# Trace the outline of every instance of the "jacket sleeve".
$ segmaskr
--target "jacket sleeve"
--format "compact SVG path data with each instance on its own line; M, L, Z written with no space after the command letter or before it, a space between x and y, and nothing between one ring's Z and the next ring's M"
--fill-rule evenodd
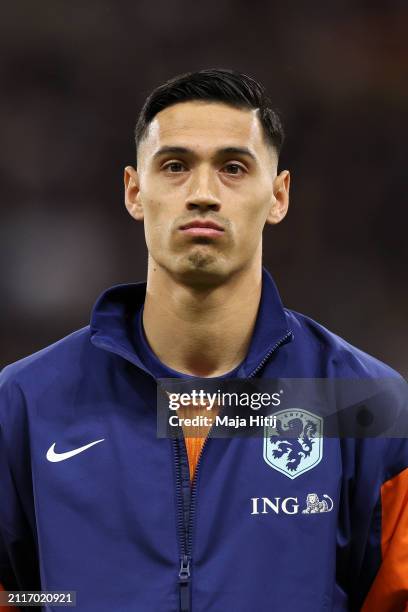
M405 612L408 608L408 466L384 482L381 487L381 564L362 607L362 612Z
M13 568L13 559L6 543L13 539L6 534L6 529L4 525L0 524L0 591L12 591L19 590L17 578ZM4 452L0 437L0 498L2 502L1 505L2 510L0 512L3 515L8 502L10 498L6 491L5 483L7 479L6 472L7 468L4 462L3 452ZM17 611L21 608L5 606L1 606L1 610L5 612L12 612Z
M4 542L0 536L0 575L4 581L8 583L8 589L0 582L0 591L9 590L13 590L14 581L5 553L5 549ZM14 607L5 606L1 606L1 612L12 612L18 609ZM6 576L10 576L5 580Z
M18 462L24 442L21 430L23 420L21 416L21 393L16 391L16 385L9 385L1 374L0 379L0 584L7 590L41 590L35 539L35 535L32 530L22 498L26 491L20 490L18 485L20 469ZM11 448L14 453L14 462L10 460Z

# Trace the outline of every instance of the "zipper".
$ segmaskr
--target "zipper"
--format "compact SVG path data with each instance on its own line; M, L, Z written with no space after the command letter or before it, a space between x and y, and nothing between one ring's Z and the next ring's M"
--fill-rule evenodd
M190 558L188 555L184 555L181 559L180 569L179 573L180 595L180 612L190 612Z
M181 456L189 468L187 451L184 438L184 434L179 438L174 439L174 450L176 466L176 480L177 496L178 518L178 526L180 537L180 552L181 550L179 577L180 595L180 612L191 612L191 598L190 594L191 578L191 573L190 566L192 559L192 535L197 493L196 483L203 453L210 437L211 427L204 441L198 458L194 475L190 487L190 477L187 469L187 473L182 474ZM255 369L249 374L247 378L251 378L255 376L265 364L275 350L289 339L293 334L289 331L286 335L279 340L265 356ZM188 518L186 522L186 507L185 492L186 478L188 478L188 486L190 490L188 505ZM220 415L223 407L221 406Z
M190 479L188 471L188 457L183 434L182 437L173 439L173 444L176 468L176 481L178 520L178 528L180 547L179 591L180 601L180 612L190 612L190 581L191 573L190 569L191 555L190 539L189 535L190 523L190 517L185 514L190 513L191 499L186 495L187 487L190 488ZM182 433L182 427L178 430Z

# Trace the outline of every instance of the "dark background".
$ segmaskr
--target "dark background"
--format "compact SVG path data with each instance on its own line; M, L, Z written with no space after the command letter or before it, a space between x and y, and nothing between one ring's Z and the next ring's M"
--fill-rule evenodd
M0 26L1 125L0 182L2 213L0 231L1 259L1 358L2 366L39 349L88 322L90 309L101 291L111 285L145 279L146 259L143 227L131 219L123 204L123 166L133 162L133 128L142 102L153 87L180 72L210 67L229 67L245 72L264 82L276 106L282 111L288 136L279 167L292 170L291 212L281 225L264 230L265 263L275 277L285 304L318 320L333 331L407 375L407 213L404 183L406 166L408 11L406 1L342 1L288 2L225 0L211 2L132 0L85 0L79 3L50 0L4 3Z

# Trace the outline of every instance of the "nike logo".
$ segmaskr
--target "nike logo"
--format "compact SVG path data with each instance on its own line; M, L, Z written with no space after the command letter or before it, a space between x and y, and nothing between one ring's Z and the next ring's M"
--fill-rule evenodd
M46 457L48 461L52 462L56 462L63 461L72 457L84 451L98 443L104 441L104 438L99 440L95 441L81 447L66 452L60 453L56 453L54 449L56 443L53 443L47 452Z

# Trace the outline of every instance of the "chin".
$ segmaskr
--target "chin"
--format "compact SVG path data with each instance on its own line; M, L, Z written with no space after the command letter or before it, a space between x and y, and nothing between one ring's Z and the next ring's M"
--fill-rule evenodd
M173 268L173 272L178 278L181 281L192 286L198 286L207 287L222 284L228 275L225 264L220 256L203 250L194 250L177 262Z

